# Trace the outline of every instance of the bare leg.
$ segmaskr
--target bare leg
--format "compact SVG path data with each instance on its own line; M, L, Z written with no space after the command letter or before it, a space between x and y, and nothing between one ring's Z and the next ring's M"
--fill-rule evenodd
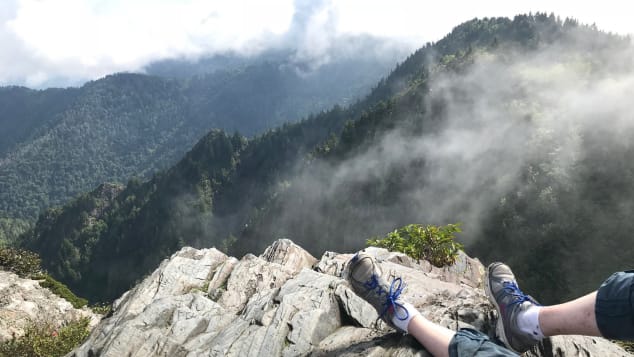
M433 356L440 357L446 357L449 353L449 344L455 334L455 332L432 322L420 315L416 315L408 324L408 332L416 338Z
M573 334L578 335L601 336L599 329L598 330L595 314L595 304L597 291L571 301L557 305L542 307L539 313L539 323L544 336L565 335Z
M541 329L545 336L566 335L576 334L574 335L601 336L600 332L597 326L595 315L595 311L596 291L580 298L561 304L541 307L539 314L539 321ZM408 326L408 332L412 335L434 356L448 356L448 349L450 342L455 335L455 331L450 330L434 323L426 319L421 315L417 315L410 322Z

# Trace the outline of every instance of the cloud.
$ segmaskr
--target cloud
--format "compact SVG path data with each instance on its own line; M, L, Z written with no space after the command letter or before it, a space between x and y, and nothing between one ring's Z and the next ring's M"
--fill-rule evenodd
M225 51L235 51L244 52L261 50L261 44L286 32L293 16L293 0L263 1L246 0L226 2L193 0L177 1L152 1L148 0L130 1L117 0L105 2L101 1L67 0L63 1L47 0L16 0L3 12L1 37L3 46L20 50L16 52L7 51L2 59L3 68L15 69L12 75L0 78L0 83L7 83L23 77L25 84L36 85L42 83L42 77L64 77L81 80L96 78L116 71L137 70L151 61L178 56L195 57L203 54ZM30 65L20 66L25 58ZM33 72L42 74L34 77Z
M345 0L273 0L269 1L249 0L224 1L216 0L109 0L5 0L0 10L0 42L3 47L0 64L4 70L0 77L0 84L26 84L32 86L45 86L49 84L75 84L113 72L138 70L150 62L162 59L184 57L190 58L230 51L247 55L273 48L291 47L298 50L297 59L313 61L315 65L326 61L353 41L343 39L361 35L379 37L413 50L426 42L438 40L461 22L477 17L508 16L531 11L553 11L564 16L573 16L586 23L596 22L600 28L623 33L632 31L632 25L622 4L610 0L602 2L559 2L555 4L542 0L522 4L498 0L482 2L447 1L431 5L415 0L376 1Z
M296 239L317 254L337 243L337 249L359 249L370 235L383 234L408 223L446 224L463 221L465 232L461 239L468 241L477 236L491 211L507 195L513 195L527 176L541 175L561 187L576 185L579 164L598 152L615 152L629 148L634 137L634 117L631 113L630 95L634 90L633 50L628 41L607 41L600 35L588 35L583 28L566 40L528 52L505 51L492 53L478 53L473 64L458 73L450 71L433 71L429 84L430 91L420 105L428 113L439 107L435 121L402 103L394 116L405 115L413 122L424 120L427 130L416 132L402 126L378 136L369 147L339 163L317 161L307 168L301 164L286 191L281 211L271 218L269 239L285 236ZM322 241L302 242L302 232L311 230L311 225L324 237ZM553 188L545 187L539 199L553 199ZM592 162L585 162L583 167L592 167ZM630 216L632 212L624 212L623 216Z

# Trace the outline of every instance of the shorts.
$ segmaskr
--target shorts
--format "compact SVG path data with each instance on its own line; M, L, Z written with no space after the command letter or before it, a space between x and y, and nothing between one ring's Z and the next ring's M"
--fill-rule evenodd
M634 340L634 269L629 271L619 272L612 275L601 285L598 291L595 306L595 314L597 325L603 337L611 339L626 340Z
M456 332L449 344L449 356L451 357L484 356L512 356L516 357L519 355L506 348L491 341L488 336L476 330L465 328Z

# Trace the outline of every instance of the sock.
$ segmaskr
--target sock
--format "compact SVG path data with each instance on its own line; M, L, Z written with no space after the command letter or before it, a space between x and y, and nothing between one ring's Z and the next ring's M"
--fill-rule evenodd
M409 323L413 317L421 313L412 305L408 303L403 303L402 306L404 307L396 307L397 310L394 315L392 319L392 323L397 327L402 330L408 333L408 327ZM399 319L406 315L407 311L407 318L403 320Z
M517 323L520 330L525 333L532 335L536 340L540 340L545 337L543 333L539 324L539 313L541 309L541 306L531 306L526 310L519 313L517 317Z

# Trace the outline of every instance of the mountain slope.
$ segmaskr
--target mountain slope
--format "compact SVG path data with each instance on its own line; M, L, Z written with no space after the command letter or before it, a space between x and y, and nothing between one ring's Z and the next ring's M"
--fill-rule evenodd
M29 247L40 252L53 273L82 295L95 299L113 299L168 254L185 245L226 247L234 255L260 250L278 237L291 237L315 254L334 249L356 250L372 235L415 222L437 224L463 222L463 243L484 260L507 260L524 279L520 284L546 303L586 292L613 270L621 269L634 255L628 232L634 188L631 141L634 137L627 96L631 88L634 69L629 41L568 20L537 14L506 18L474 20L458 26L445 38L414 53L374 89L367 99L344 111L339 108L248 140L218 132L209 133L180 163L146 183L131 183L104 214L106 227L91 239L88 247L51 231L81 232L91 225L66 226L63 219L41 219L29 239ZM65 256L54 249L42 249L50 239L74 254ZM60 218L79 214L72 205L62 210Z
M2 111L0 118L0 158L18 144L28 140L40 130L44 130L48 126L52 126L57 115L76 99L79 91L75 89L59 89L33 90L21 87L0 87L0 107Z
M46 268L80 294L93 299L114 299L138 277L138 272L148 270L164 257L185 244L198 246L229 244L238 227L243 226L254 205L264 203L274 194L276 185L291 165L332 132L336 132L344 120L342 109L336 109L300 123L288 125L249 141L238 134L231 136L219 131L211 131L174 167L153 177L148 183L130 182L122 192L107 199L106 208L95 211L96 206L104 207L102 188L76 199L61 209L52 209L41 215L36 226L24 239L24 244L40 253Z
M0 90L0 106L3 110L0 121L3 130L0 136L0 218L34 219L42 208L61 204L82 192L92 189L102 182L115 181L123 182L135 175L146 178L156 171L170 166L210 129L219 128L251 135L288 121L293 121L341 102L353 102L395 64L362 54L304 73L286 60L263 62L253 59L249 65L186 78L170 79L138 74L122 74L112 75L77 88L34 91L22 88L4 88Z
M86 85L74 103L57 116L55 125L28 143L6 155L0 167L0 212L17 217L30 217L42 207L60 203L100 182L111 180L121 180L135 173L142 175L155 170L166 162L174 160L180 152L173 149L186 145L196 134L197 128L184 126L183 110L177 88L168 82L155 78L137 75L115 75Z

